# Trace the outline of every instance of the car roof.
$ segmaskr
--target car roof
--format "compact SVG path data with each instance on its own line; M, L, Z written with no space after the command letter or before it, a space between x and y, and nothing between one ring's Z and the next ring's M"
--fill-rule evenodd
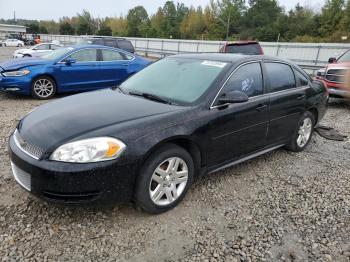
M228 42L227 41L226 45L244 45L255 44L259 44L259 42L258 41L248 40L241 40L243 41Z
M295 63L289 60L278 57L271 56L265 55L248 55L244 54L222 53L189 53L187 54L179 54L170 56L170 57L174 57L192 59L204 60L215 61L228 62L235 63L248 61L265 60L284 62L292 65L297 66Z
M110 49L118 51L125 53L129 53L128 51L118 48L102 45L86 44L77 44L69 47L73 47L75 51L76 50L91 48L90 49L92 48L105 49Z
M83 39L106 39L121 40L128 40L126 39L121 37L117 37L101 36L94 36L90 37L86 37Z

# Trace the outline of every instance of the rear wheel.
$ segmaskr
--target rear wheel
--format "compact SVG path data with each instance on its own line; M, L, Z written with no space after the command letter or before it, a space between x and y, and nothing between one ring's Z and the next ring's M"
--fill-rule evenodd
M33 81L32 86L32 95L34 98L43 100L45 99L49 99L55 96L56 92L56 86L55 81L51 78L47 76L40 76Z
M135 196L136 204L144 210L150 213L161 213L169 210L173 208L182 200L193 181L194 173L194 166L193 161L189 153L181 147L172 144L168 144L163 146L153 153L144 164L138 178Z
M307 111L302 116L299 121L296 129L290 142L286 147L288 149L295 152L299 152L305 149L306 147L309 143L311 139L314 130L315 120L314 116L311 112Z

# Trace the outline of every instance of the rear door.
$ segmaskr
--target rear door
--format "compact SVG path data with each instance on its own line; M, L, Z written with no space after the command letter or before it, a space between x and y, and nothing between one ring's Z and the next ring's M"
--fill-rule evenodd
M108 87L115 86L113 85L118 85L126 79L129 75L129 68L131 61L130 57L127 56L123 53L116 50L110 49L100 49L99 65L100 71L99 75L103 81L103 86Z
M285 143L290 139L294 132L297 124L302 114L304 113L306 105L306 90L309 86L297 86L297 85L294 73L290 65L280 62L273 62L265 61L264 66L268 82L268 90L270 94L270 114L268 139L268 143L271 144Z
M103 80L100 74L98 65L97 56L97 49L93 48L87 48L78 51L72 54L65 59L60 63L56 64L59 68L57 74L58 76L59 86L67 91L81 91L95 89L104 86ZM75 63L67 64L63 62L68 59L74 59Z

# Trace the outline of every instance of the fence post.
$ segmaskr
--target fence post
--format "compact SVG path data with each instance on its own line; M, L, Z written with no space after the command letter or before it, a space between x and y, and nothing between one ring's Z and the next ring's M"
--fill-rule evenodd
M178 48L177 53L180 53L180 41L178 41Z
M196 50L197 54L199 52L199 48L200 42L198 40Z
M316 54L315 65L317 65L318 64L319 56L321 48L321 44L319 47L318 45L317 56Z
M165 57L164 52L164 40L162 39L161 49L162 57Z
M276 56L278 57L279 53L280 46L281 45L277 44Z
M145 54L146 56L147 58L148 56L149 42L149 39L147 39L146 50Z

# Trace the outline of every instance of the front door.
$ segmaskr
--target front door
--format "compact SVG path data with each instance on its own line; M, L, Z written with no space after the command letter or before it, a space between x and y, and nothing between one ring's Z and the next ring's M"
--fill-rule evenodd
M99 69L99 65L97 59L97 49L93 48L86 48L78 51L72 54L64 60L71 59L75 60L73 63L67 64L63 62L56 65L58 67L57 74L57 80L62 91L82 91L95 89L103 86L103 80L100 75Z
M241 91L246 93L249 97L249 101L242 103L223 105L214 104L214 106L211 110L211 119L214 119L208 123L208 134L207 155L208 159L206 161L208 165L213 165L218 164L238 158L263 148L266 144L267 131L269 118L268 115L269 107L268 109L269 100L268 96L264 94L264 86L260 62L252 62L243 65L236 70L229 79L220 93L218 97L222 96L231 91Z

